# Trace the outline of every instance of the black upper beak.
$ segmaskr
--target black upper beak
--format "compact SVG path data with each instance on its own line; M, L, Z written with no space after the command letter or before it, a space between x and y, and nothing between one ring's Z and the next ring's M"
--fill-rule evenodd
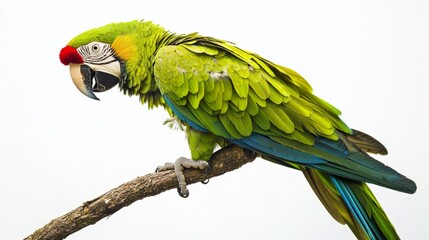
M102 92L110 89L119 83L119 79L115 76L105 72L101 71L95 71L89 66L85 64L70 64L70 71L72 79L78 89L85 95L93 99L99 100L93 92Z

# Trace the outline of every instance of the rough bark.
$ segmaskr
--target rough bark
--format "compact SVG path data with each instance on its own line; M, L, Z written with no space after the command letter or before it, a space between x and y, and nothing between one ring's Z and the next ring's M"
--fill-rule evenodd
M105 217L110 216L120 209L129 205L136 201L147 197L154 196L171 189L176 189L178 186L176 177L173 171L167 171L156 173L150 173L123 184L92 200L86 202L77 208L53 220L24 239L27 240L52 240L63 239L75 232L89 225L94 224ZM237 169L243 165L254 160L256 156L253 152L248 151L233 145L231 145L220 150L213 155L209 162L211 167L209 171L205 173L204 170L185 170L186 181L188 185L221 175L227 172Z

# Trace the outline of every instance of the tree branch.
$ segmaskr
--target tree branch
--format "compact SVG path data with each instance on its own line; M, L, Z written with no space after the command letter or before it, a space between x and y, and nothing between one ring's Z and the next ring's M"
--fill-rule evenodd
M52 220L43 227L37 230L32 234L23 240L50 240L63 239L73 233L78 231L86 226L94 224L105 217L109 216L124 207L144 198L157 195L168 190L178 188L177 180L174 171L165 171L167 172L152 173L142 176L123 184L96 198L86 202L82 205L64 215ZM218 176L230 171L237 169L243 165L254 160L257 155L252 152L232 145L215 152L209 162L211 169L206 173L202 170L189 169L184 172L186 179L188 185L206 180L206 179Z

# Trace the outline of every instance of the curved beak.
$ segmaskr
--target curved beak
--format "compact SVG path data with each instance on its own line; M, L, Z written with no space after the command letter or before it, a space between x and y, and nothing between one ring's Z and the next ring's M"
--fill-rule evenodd
M88 97L93 98L91 99L99 100L93 92L102 92L108 90L114 86L119 83L119 79L115 76L111 74L107 73L103 71L94 71L89 65L85 64L70 64L70 73L72 80L75 85L79 90L81 92ZM95 78L95 84L94 80Z

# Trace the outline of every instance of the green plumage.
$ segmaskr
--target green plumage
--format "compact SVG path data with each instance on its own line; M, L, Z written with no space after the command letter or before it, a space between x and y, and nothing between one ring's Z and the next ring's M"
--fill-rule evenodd
M216 144L225 145L225 141L240 143L252 150L265 149L258 152L261 156L270 161L302 171L316 194L330 214L340 223L347 224L358 238L366 240L370 236L362 226L357 216L352 213L336 183L337 179L346 185L376 228L375 232L379 231L388 239L397 239L398 236L386 215L364 181L407 192L415 192L415 183L372 158L364 152L388 154L383 145L370 136L358 131L352 131L338 116L342 113L333 106L312 93L312 88L304 78L291 69L275 64L253 53L243 50L228 42L196 34L180 35L173 34L150 22L133 21L131 22L110 24L103 27L87 31L70 41L68 45L75 48L96 41L114 45L115 39L126 36L127 46L131 45L135 52L129 51L116 56L124 64L125 70L120 77L120 89L126 94L139 96L142 103L147 103L150 108L161 105L185 127L192 158L196 160L209 160ZM119 58L127 55L127 59ZM283 151L284 156L277 151ZM117 48L123 47L120 43Z

